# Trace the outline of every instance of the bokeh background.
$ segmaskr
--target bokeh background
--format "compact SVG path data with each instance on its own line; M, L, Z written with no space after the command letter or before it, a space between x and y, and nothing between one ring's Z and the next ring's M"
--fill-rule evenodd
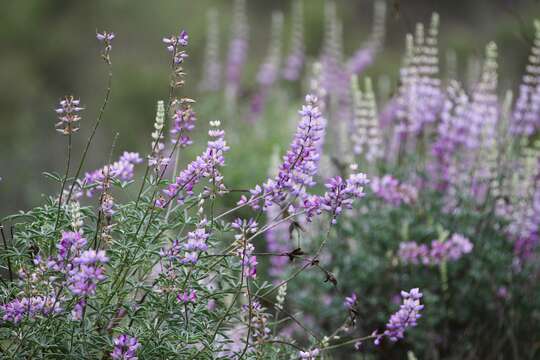
M251 124L242 121L245 114L241 105L236 113L226 115L221 97L200 94L197 89L201 73L206 31L206 14L209 8L218 8L220 35L220 57L225 60L230 35L232 0L177 0L173 1L115 0L83 1L32 0L18 1L4 0L0 14L0 184L0 217L36 205L44 194L53 193L58 185L41 175L45 171L64 172L66 140L54 131L55 115L53 109L62 96L70 94L80 97L85 107L80 133L75 137L74 150L76 163L101 105L106 86L106 67L99 55L99 45L95 38L96 30L109 30L117 33L112 54L114 71L112 97L102 125L90 150L86 170L97 168L106 162L114 137L118 132L115 153L125 150L148 152L156 100L166 98L168 85L168 56L161 41L161 37L178 32L179 28L187 29L190 35L189 58L186 63L187 83L182 94L196 99L200 123L217 118L236 123L237 134L231 134L233 145L228 161L229 185L241 187L253 185L265 176L273 147L290 141L290 128L281 126L289 115L281 111L264 115L265 126L255 132ZM493 40L499 45L502 87L516 87L508 79L517 79L524 66L532 38L532 18L540 16L540 2L535 0L430 0L388 0L387 35L384 51L366 73L374 77L388 76L396 87L405 33L412 32L417 21L427 22L433 10L441 14L441 57L444 69L445 49L454 49L458 56L458 71L464 74L470 57L481 56L486 42ZM253 88L255 74L266 53L271 12L276 10L285 13L284 47L287 52L290 27L291 0L247 0L250 30L248 63L243 76L243 98L247 99ZM367 0L337 0L338 12L343 23L344 51L349 56L363 43L370 31L373 3ZM324 29L324 0L304 0L307 55L314 58L320 53ZM275 101L299 102L303 87L292 84L285 95ZM198 145L186 153L186 159L204 145L205 137L199 137Z

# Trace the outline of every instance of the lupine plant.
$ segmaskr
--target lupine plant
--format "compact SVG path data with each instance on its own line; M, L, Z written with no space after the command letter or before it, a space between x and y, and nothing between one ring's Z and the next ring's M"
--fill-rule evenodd
M96 33L108 76L104 101L93 124L85 115L88 106L74 94L63 97L51 118L51 127L67 140L66 170L45 175L58 183L58 192L36 207L2 219L0 326L0 352L4 358L221 359L441 358L538 358L540 321L538 242L540 238L540 60L540 22L535 22L536 31L528 64L514 101L513 91L500 89L497 44L487 43L478 78L464 78L453 69L445 79L439 65L439 16L434 13L428 26L420 23L407 35L398 86L392 94L364 73L384 49L386 3L375 1L372 33L350 57L345 56L342 44L343 29L334 1L325 2L324 37L321 52L310 59L304 44L304 1L294 0L288 52L283 50L285 16L273 13L268 50L252 80L243 73L249 51L247 1L236 0L226 59L219 59L220 35L215 10L210 10L200 101L184 95L190 89L183 63L189 60L189 36L186 30L162 39L170 65L167 99L158 100L145 155L112 147L102 167L87 170L85 160L112 96L113 42L122 40L109 30ZM239 189L227 176L228 170L243 167L231 160L236 129L250 125L259 134L269 113L279 125L288 124L280 102L294 81L308 93L297 102L290 143L284 150L276 149L264 179ZM224 100L224 107L205 120L198 115L206 97ZM90 132L83 149L74 149L72 139ZM247 81L255 90L245 105L241 103ZM207 144L197 156L191 157L190 146ZM82 151L78 166L73 166L74 151ZM201 140L194 129L203 129L207 136Z
M279 329L282 322L293 322L304 327L294 314L285 309L287 284L304 271L315 270L331 276L319 260L339 219L365 196L369 178L355 169L347 177L335 176L326 181L326 191L315 190L327 123L319 108L320 99L308 94L298 116L299 122L291 144L273 176L239 196L222 174L229 148L220 120L209 120L207 148L183 168L178 165L181 152L193 143L190 133L199 121L194 110L195 100L177 95L185 82L183 63L187 60L189 37L186 31L162 39L170 59L169 98L158 103L146 161L137 153L125 151L116 162L110 161L117 149L112 148L107 165L82 175L85 157L109 102L110 84L76 172L70 171L71 137L79 135L86 122L80 100L71 95L62 99L56 113L59 119L56 129L70 139L66 175L47 174L60 183L59 195L50 197L44 204L4 219L2 230L4 249L2 260L8 275L2 282L1 327L1 351L8 358L46 358L57 357L131 359L144 358L315 358L350 343L373 340L376 345L386 338L393 342L403 338L407 329L416 326L423 306L420 302L422 293L417 289L402 293L404 302L400 310L390 317L385 329L343 341L337 337L297 341L281 334ZM264 234L285 224L315 223L325 227L327 237L312 249L295 248L289 244L279 253L259 252L254 245ZM266 256L289 259L296 269L290 278L271 283L257 272L258 263ZM102 44L102 56L112 77L114 33L104 31L95 36ZM261 84L267 86L267 76L277 77L278 69L274 59L280 56L272 49L269 62L261 70ZM237 205L227 210L217 209L221 197L237 196ZM239 217L239 209L250 208L251 217ZM275 18L276 28L282 20L280 16Z

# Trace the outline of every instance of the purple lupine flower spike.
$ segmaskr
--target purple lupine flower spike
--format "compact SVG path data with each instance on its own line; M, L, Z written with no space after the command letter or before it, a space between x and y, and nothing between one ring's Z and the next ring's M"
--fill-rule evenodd
M473 248L472 242L461 234L455 233L450 238L445 241L437 240L432 240L430 248L426 245L413 242L405 242L401 243L398 251L398 255L404 264L412 264L437 265L445 261L457 261L463 256L471 252Z
M390 175L385 175L382 177L375 177L371 183L371 189L376 196L384 200L385 202L394 206L398 206L402 204L411 204L417 201L418 195L418 191L414 186L400 182Z
M332 219L332 224L337 224L337 217L341 214L344 209L352 209L353 199L363 197L365 194L363 190L365 185L369 182L365 174L361 173L351 175L345 182L341 177L337 176L331 179L326 183L327 191L321 199L321 209L329 213Z
M366 43L361 46L347 62L347 68L350 74L361 74L368 66L372 64L377 54L383 46L384 42L386 26L386 1L374 1L374 7L373 22L370 36Z
M53 313L57 313L62 312L61 303L53 294L48 296L40 296L26 297L19 299L15 299L4 305L0 305L0 311L2 313L2 320L16 324L20 323L24 318L32 319L40 315L44 317Z
M249 26L248 24L246 10L246 0L235 0L233 11L233 27L231 33L231 37L228 52L226 74L226 94L229 101L235 102L237 98L242 76L242 71L247 58Z
M526 68L526 72L523 78L522 83L519 88L519 92L513 113L510 130L512 134L519 135L529 136L540 128L540 57L537 55L540 54L540 20L534 21L535 31L535 36L534 41Z
M116 37L115 33L106 31L102 31L104 32L97 32L96 35L97 40L103 43L103 47L101 55L104 60L110 65L111 63L110 56L110 52L112 49L112 40Z
M104 269L102 265L108 262L108 259L105 254L105 251L101 250L97 251L93 250L86 250L73 259L73 269L69 271L68 286L72 293L79 296L85 296L94 295L98 284L106 278Z
M318 99L311 95L306 95L306 103L299 112L301 119L290 147L285 156L282 163L279 167L279 171L277 176L266 181L262 187L258 185L250 191L251 197L242 196L238 204L248 204L255 209L259 208L261 200L265 209L275 203L279 204L285 200L289 194L301 198L307 197L306 188L312 187L315 183L313 178L318 169L320 154L320 144L323 138L326 123L317 105Z
M191 105L196 101L188 98L182 98L180 101L180 106L174 113L172 117L173 122L172 127L170 131L171 137L171 142L174 143L178 142L178 144L182 149L192 144L192 141L188 134L190 132L195 128L196 114Z
M217 9L213 8L207 12L207 21L208 25L203 70L203 74L199 88L203 91L216 91L220 89L221 83L221 65L219 59L220 48L219 15Z
M224 139L224 131L219 128L221 124L219 121L212 121L209 136L214 139L208 142L206 150L193 161L177 176L175 181L164 190L164 194L170 203L175 197L179 202L183 202L187 196L192 195L195 186L204 178L212 178L215 185L219 192L225 191L225 186L223 183L223 177L220 172L219 168L225 165L224 153L228 151L229 147Z
M83 182L85 186L90 187L85 194L90 198L96 191L100 191L105 188L107 179L110 181L113 180L128 181L133 178L135 165L141 163L142 159L138 153L130 152L124 152L118 161L99 169L89 172L85 174Z
M173 53L174 57L174 63L179 64L183 62L183 59L187 57L187 54L180 48L188 45L188 41L189 37L185 30L181 30L180 35L174 35L162 39L163 43L165 43L166 47L169 52Z
M292 20L292 28L289 54L288 55L285 61L285 65L283 71L283 78L290 81L295 81L300 77L302 69L304 65L305 57L304 32L303 3L301 0L297 0L293 3Z
M259 87L252 99L251 108L251 112L249 120L254 121L263 111L269 93L272 86L278 78L281 60L282 37L283 23L283 14L278 12L272 14L271 35L271 39L269 43L268 52L266 58L260 66L256 79Z
M401 292L401 297L403 298L403 302L399 310L391 316L386 326L386 330L382 334L378 334L376 330L372 335L375 337L374 343L378 346L381 342L383 337L387 337L390 341L395 342L404 338L406 329L417 326L417 321L421 316L420 311L425 307L419 302L423 295L417 287L408 292L404 291Z
M74 133L79 130L79 125L81 118L79 114L80 111L84 110L84 108L80 106L80 100L76 99L72 96L67 96L59 102L59 107L54 111L57 113L59 121L55 124L56 130L64 135L69 135Z

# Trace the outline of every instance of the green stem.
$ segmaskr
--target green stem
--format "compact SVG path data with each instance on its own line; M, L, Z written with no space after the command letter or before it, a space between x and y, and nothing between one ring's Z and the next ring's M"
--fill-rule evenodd
M74 177L74 180L70 188L66 201L66 203L69 203L75 186L77 184L77 180L81 172L89 149L93 139L100 124L103 118L104 113L110 97L112 84L112 64L108 63L109 68L107 88L104 101L101 108L95 123L91 134L86 144L77 170Z
M69 174L70 166L71 162L72 142L72 133L70 132L69 131L68 136L67 157L67 161L65 174L62 183L58 202L56 222L55 221L54 231L55 233L58 226L59 222L62 203L64 190ZM51 245L54 246L54 244ZM52 246L51 249L52 251Z

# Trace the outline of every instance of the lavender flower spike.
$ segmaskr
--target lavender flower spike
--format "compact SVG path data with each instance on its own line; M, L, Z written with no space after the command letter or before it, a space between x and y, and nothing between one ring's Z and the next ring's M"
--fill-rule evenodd
M386 330L382 334L376 335L375 341L375 345L379 345L384 336L388 337L390 341L395 342L403 338L406 330L417 325L417 319L421 318L420 311L425 307L419 303L423 295L418 288L412 288L409 292L403 291L401 293L401 297L403 298L403 302L399 310L391 316L386 326Z
M80 106L80 100L76 99L72 96L67 96L59 102L59 107L54 111L57 113L59 122L55 124L57 131L65 135L73 134L79 130L79 123L81 119L80 115L77 114L81 111L85 109Z
M230 150L224 139L224 131L218 127L222 124L218 121L210 121L211 128L208 133L212 140L208 142L206 150L187 166L178 176L174 182L168 185L164 192L169 202L176 198L179 202L183 202L187 196L192 195L194 187L204 178L211 178L218 192L226 191L223 182L223 177L220 172L219 168L225 165L224 153ZM160 202L155 205L160 207L165 205L165 203Z
M528 63L526 67L526 72L523 76L522 83L519 88L519 94L514 108L510 130L512 134L528 136L532 134L540 128L540 57L538 56L540 53L540 20L536 20L534 24L535 28L535 36Z
M112 41L115 37L115 33L111 32L104 31L100 33L98 32L97 31L96 36L97 40L103 43L103 48L101 54L102 58L110 65L111 63L110 56L110 52L112 48Z
M303 4L302 0L297 0L293 3L292 24L293 28L292 29L290 47L289 53L286 59L283 71L283 78L290 81L295 81L300 77L303 66L304 65L305 57L303 13Z
M246 0L235 0L233 14L233 25L228 52L226 75L226 82L227 86L226 93L228 99L234 102L237 96L241 80L243 68L247 58L248 40L249 26L247 21L246 8Z
M104 268L100 265L109 261L105 254L105 251L86 250L77 257L73 259L74 268L69 273L69 277L68 281L70 290L74 295L83 296L93 295L97 289L97 284L105 279Z
M39 315L48 315L52 313L57 313L61 312L60 301L58 301L54 295L49 296L34 296L29 298L25 297L21 299L16 299L4 305L0 305L0 311L3 313L2 320L17 324L27 317L30 319L34 318Z
M92 197L96 190L103 190L107 185L108 187L107 181L115 180L128 181L133 178L135 165L140 163L143 161L139 154L134 152L124 152L120 158L115 162L93 171L85 173L83 184L90 189L85 192L88 197Z
M243 195L238 204L248 204L255 209L260 208L259 199L264 198L264 208L267 208L273 204L283 202L289 194L293 196L306 197L306 188L315 185L313 178L318 169L320 154L320 144L323 138L326 122L322 116L318 107L318 99L312 95L306 95L306 103L299 112L302 118L297 128L292 144L284 157L283 162L280 166L278 174L275 178L268 180L262 187L257 185L251 192L251 196L249 199Z
M207 20L208 24L206 44L203 69L203 76L199 88L203 91L215 91L219 90L221 83L221 65L219 61L220 44L219 37L219 17L217 9L213 8L207 12Z
M329 180L326 185L328 190L321 199L321 208L331 214L332 218L332 225L337 223L337 218L344 209L352 209L353 199L362 197L366 194L363 191L364 187L369 181L364 173L352 174L345 182L341 177L337 176Z

